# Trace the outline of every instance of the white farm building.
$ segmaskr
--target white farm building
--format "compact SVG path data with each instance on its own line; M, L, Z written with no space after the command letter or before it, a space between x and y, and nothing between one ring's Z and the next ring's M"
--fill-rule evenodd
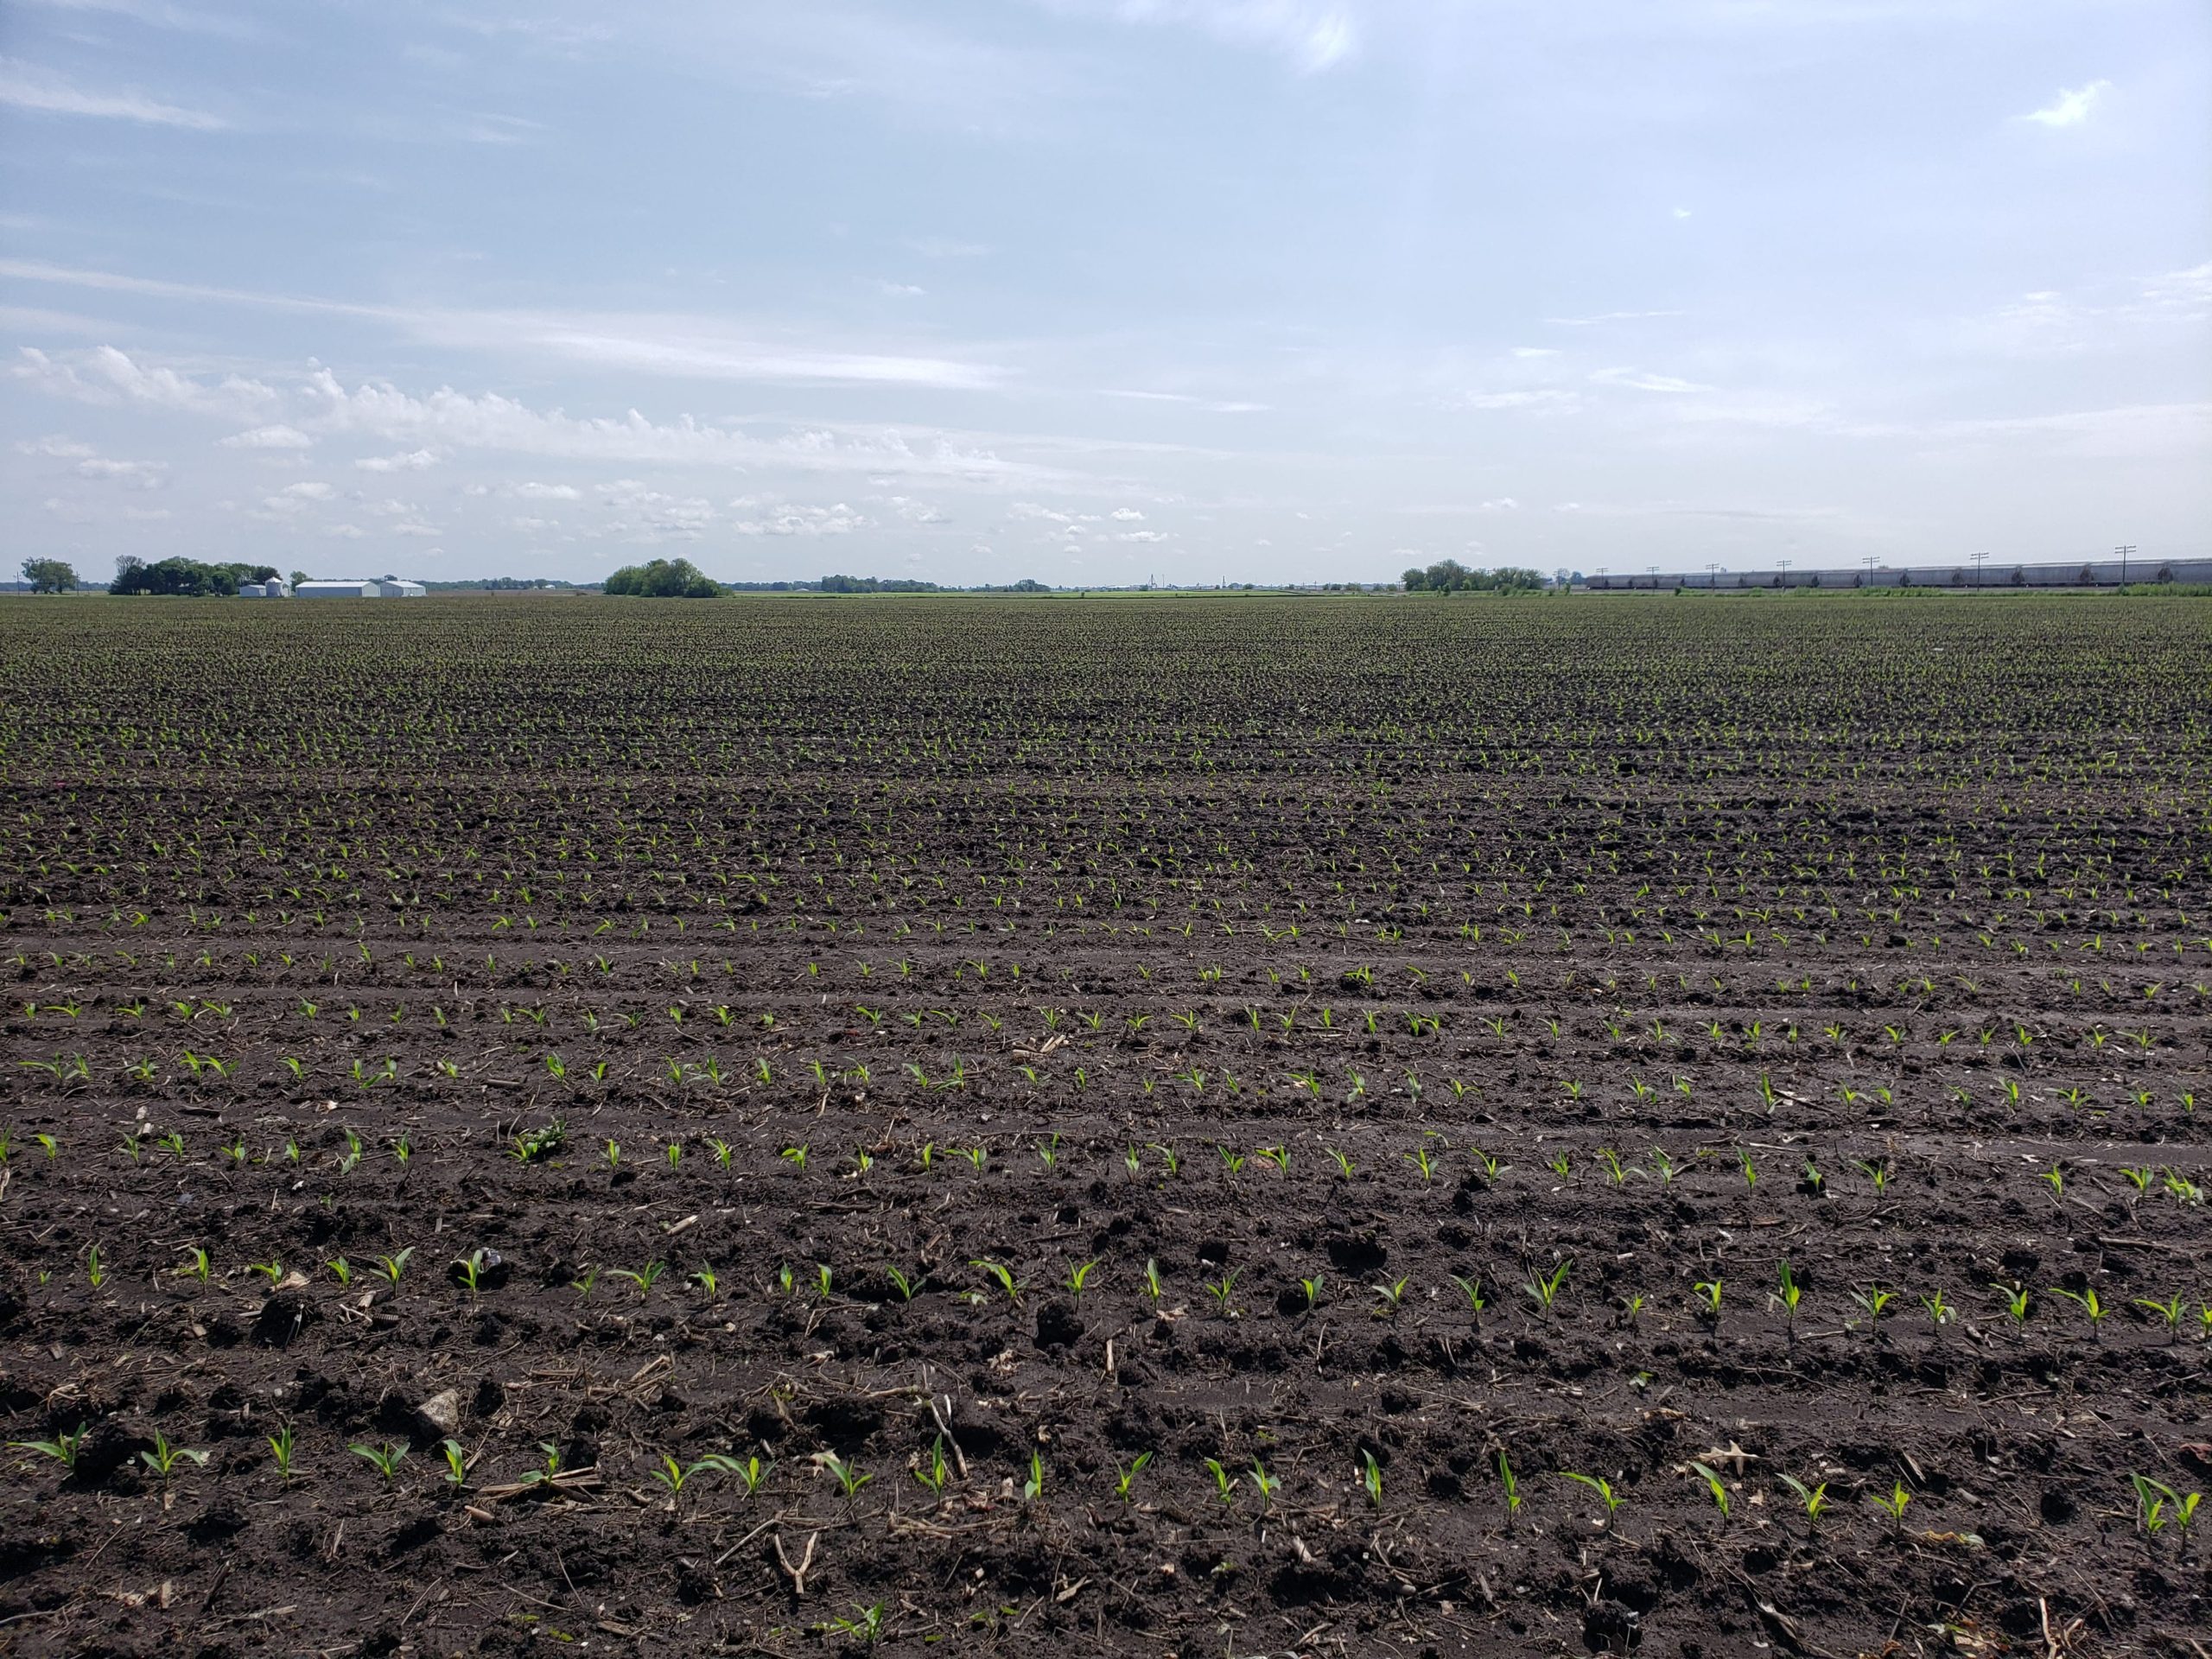
M288 598L292 596L292 589L289 584L280 579L272 579L265 582L246 582L239 583L238 597L253 599L270 598Z
M425 597L427 590L423 583L395 578L376 579L321 579L302 582L292 591L299 598L331 598Z

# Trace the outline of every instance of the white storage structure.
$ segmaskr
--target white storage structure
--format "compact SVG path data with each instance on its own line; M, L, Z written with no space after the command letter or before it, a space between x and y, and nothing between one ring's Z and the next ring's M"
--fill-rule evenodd
M281 579L272 579L265 582L245 582L238 586L238 597L251 599L270 598L279 599L292 597L291 587Z
M394 578L378 579L320 579L300 583L293 593L301 598L329 598L425 597L428 589L420 582Z

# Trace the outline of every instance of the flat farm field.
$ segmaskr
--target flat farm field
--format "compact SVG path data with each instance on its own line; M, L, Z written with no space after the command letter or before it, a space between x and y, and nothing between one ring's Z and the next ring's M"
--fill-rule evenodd
M1544 1654L2203 1657L2212 1541L2212 1262L2204 1202L2212 926L2212 606L2182 599L1742 599L161 602L0 602L0 879L8 976L0 1131L0 1654Z

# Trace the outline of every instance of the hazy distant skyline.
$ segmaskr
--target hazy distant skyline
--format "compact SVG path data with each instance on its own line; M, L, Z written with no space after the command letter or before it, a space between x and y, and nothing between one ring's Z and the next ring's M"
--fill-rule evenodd
M2123 539L2156 557L2212 556L2212 14L2197 0L961 0L892 4L223 4L197 0L12 0L0 16L0 496L15 545L104 579L117 556L246 558L319 572L598 578L617 564L680 555L723 580L806 579L832 569L958 583L1389 580L1413 563L1683 569L2098 556Z

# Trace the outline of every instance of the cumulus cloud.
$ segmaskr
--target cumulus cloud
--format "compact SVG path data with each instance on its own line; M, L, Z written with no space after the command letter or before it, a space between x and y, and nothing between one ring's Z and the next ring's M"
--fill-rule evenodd
M85 478L117 482L132 489L151 489L162 487L166 482L166 467L161 463L149 463L93 456L78 461L75 469L77 474Z
M232 418L250 417L269 411L283 401L277 390L263 383L232 375L212 382L187 376L166 367L147 368L113 346L103 346L61 359L29 346L19 348L18 360L10 366L10 377L47 394L101 407L131 407Z
M582 493L573 486L563 484L550 484L527 480L514 486L512 493L521 499L573 501L582 499Z
M354 465L358 469L372 473L388 473L425 469L437 464L442 458L438 452L429 448L422 448L412 451L391 455L356 459Z
M311 436L289 425L280 423L255 428L219 440L220 444L226 448L293 450L312 448L315 441Z
M23 454L60 459L81 459L93 456L96 453L92 446L57 435L34 440L18 442L15 448Z
M2111 90L2113 83L2101 78L2076 89L2062 89L2050 105L2024 114L2020 119L2050 128L2069 128L2084 124Z
M740 498L731 503L734 510L752 512L753 516L734 521L731 528L743 536L814 536L849 534L868 526L873 521L842 503L828 505L804 505L784 503L766 506L751 498Z

